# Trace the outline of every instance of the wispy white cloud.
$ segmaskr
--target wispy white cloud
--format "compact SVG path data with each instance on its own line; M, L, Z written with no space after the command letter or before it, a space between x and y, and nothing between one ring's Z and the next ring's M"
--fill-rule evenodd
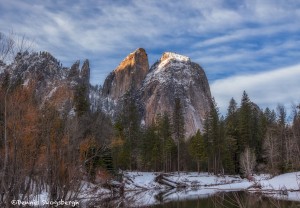
M162 35L170 34L174 35L189 32L208 32L220 29L241 23L241 15L237 12L229 8L222 7L222 1L210 1L209 3L201 1L197 5L193 0L184 4L183 3L152 1L133 1L121 6L113 4L102 4L95 1L87 1L86 4L82 1L67 5L61 4L56 5L58 9L54 11L50 10L48 4L54 4L50 1L44 5L36 1L34 5L15 0L13 3L9 3L4 9L12 9L21 11L21 13L26 13L29 17L11 23L11 25L16 24L22 31L33 35L32 32L39 34L48 34L50 28L51 34L61 38L68 37L70 41L79 42L79 46L92 50L102 50L99 48L114 49L113 45L121 45L129 42L133 45L132 41L155 40L159 40ZM88 15L96 8L99 14L93 15ZM46 30L35 30L44 26ZM80 37L84 41L79 41Z
M294 39L287 39L289 40L284 40L276 42L271 42L261 43L261 45L247 45L247 43L243 44L243 47L239 47L233 46L232 47L226 46L228 47L213 48L211 49L209 48L205 50L205 54L200 57L199 61L207 63L213 63L220 62L218 63L233 62L244 62L245 60L249 60L253 61L256 59L266 56L274 56L271 58L275 58L274 55L284 56L286 51L300 51L298 46L300 43L300 39L292 40ZM251 66L251 61L247 63Z
M300 86L299 82L300 72L300 65L296 65L288 67L282 68L266 72L255 74L251 74L240 76L234 76L223 79L217 80L211 83L211 90L220 108L222 113L225 114L229 103L229 100L233 97L239 102L243 91L245 90L249 95L250 99L261 107L263 108L268 107L275 109L277 104L285 104L289 105L291 102L295 102L300 103Z
M173 51L187 55L203 66L212 84L212 92L221 107L225 108L231 96L241 95L243 89L247 90L254 101L263 106L280 102L289 102L297 99L296 92L300 88L294 84L299 71L289 68L268 72L264 71L299 63L300 57L299 40L300 27L298 21L300 17L300 2L293 0L244 0L238 1L216 0L192 0L178 1L140 0L120 1L76 0L72 1L47 0L41 1L37 0L27 1L16 0L12 1L0 0L0 26L2 33L13 29L20 34L24 34L37 43L37 50L46 50L52 53L66 65L71 65L75 60L89 58L92 66L92 84L102 84L106 75L118 65L128 53L139 47L144 47L147 51L150 60L155 61L163 51ZM276 86L279 82L277 72L282 75L282 81L292 92L285 88ZM238 74L247 74L247 76L231 77ZM295 76L289 75L286 71L293 71ZM264 82L259 80L267 80L268 76L273 79ZM267 94L275 94L270 100Z
M233 31L229 31L229 33L227 34L220 35L216 37L210 38L200 42L194 45L195 48L201 48L209 46L222 44L234 41L243 40L256 37L257 38L265 36L271 36L279 33L296 32L300 30L300 25L297 23L292 22L294 23L288 23L281 25L275 25L265 27L251 28L246 28L240 29Z
M251 20L253 20L262 24L278 23L279 22L283 23L289 21L296 21L300 14L299 11L300 2L299 1L291 0L283 1L285 0L245 0L244 3L246 10L252 16ZM296 19L291 19L291 17L295 18Z

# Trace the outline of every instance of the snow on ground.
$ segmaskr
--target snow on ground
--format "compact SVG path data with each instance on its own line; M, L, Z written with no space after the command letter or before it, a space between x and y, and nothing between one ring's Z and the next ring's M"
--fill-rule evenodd
M91 196L96 197L94 196L104 195L108 195L110 194L110 190L106 189L91 183L84 181L82 181L80 187L80 193L78 194L78 198L83 199L87 199L91 197Z
M256 178L257 180L257 184L261 186L261 188L260 189L254 188L250 188L249 191L254 191L254 192L258 191L261 192L267 196L270 197L277 199L283 200L296 201L300 201L300 172L291 172L293 173L288 173L276 176L272 178L268 177L264 178Z
M245 179L242 179L238 176L217 176L206 173L199 173L193 172L185 173L181 172L178 176L177 172L164 174L164 177L172 184L184 185L184 188L171 188L165 185L160 184L154 180L161 173L149 172L124 172L125 180L125 197L128 201L132 201L135 206L143 206L157 204L161 202L165 202L177 200L181 200L201 198L206 198L219 192L230 191L237 191L247 189L254 184Z
M279 192L262 191L262 192L265 196L270 197L281 200L291 201L295 201L299 202L300 200L300 191L292 192L293 191L288 191L284 194L283 194Z
M244 181L238 176L219 176L213 175L206 173L202 173L191 172L187 173L180 173L178 176L178 173L174 173L168 174L171 176L167 177L174 182L186 184L188 186L209 186L225 184L234 183Z
M211 188L218 189L216 190L223 191L228 191L226 190L233 191L245 190L247 189L253 185L253 182L250 182L246 180L243 180L239 182L232 183L221 185L212 186Z
M244 189L254 184L249 182L245 179L242 179L238 176L217 176L206 173L201 173L191 172L185 173L181 172L180 174L176 173L167 173L163 175L174 184L180 184L186 187L210 187L224 189ZM155 183L155 178L161 173L149 172L124 172L125 180L125 190L150 189L166 189L170 188L156 182Z
M109 197L111 194L110 190L107 189L89 182L83 181L81 181L81 182L78 192L79 190L78 196L77 194L76 200L68 200L68 197L73 195L76 193L70 192L67 196L67 200L65 201L75 201L73 202L79 201L81 207L87 207L86 204L87 203L92 199L104 197ZM29 206L32 207L47 207L45 206L44 206L47 202L51 202L49 200L49 193L46 188L40 192L40 193L35 195L31 195L29 200L28 203L33 203ZM19 198L22 198L21 194ZM56 201L58 200L53 200ZM23 201L26 202L28 201Z
M193 172L185 173L181 172L178 176L178 173L167 173L163 175L172 183L182 185L185 187L172 189L155 181L155 177L161 173L147 172L127 172L124 174L126 179L125 182L126 198L129 198L136 203L134 204L139 206L159 203L160 200L166 201L202 198L208 197L219 192L228 192L233 191L248 190L252 192L261 192L267 195L267 196L279 199L288 200L300 201L300 172L288 173L271 178L269 174L254 175L254 181L248 181L247 179L243 179L238 176L217 176L206 173L199 173ZM255 188L258 184L262 188ZM282 190L288 190L283 193Z
M151 172L126 172L124 173L125 183L125 190L129 190L148 189L161 189L164 187L155 181L155 177L158 176L159 173Z
M133 201L135 206L143 206L151 204L156 204L160 202L160 200L165 202L175 200L181 200L197 198L205 198L222 191L230 191L246 189L254 184L244 179L242 179L238 176L224 176L224 177L212 175L207 173L199 173L193 172L185 173L181 172L178 176L178 173L168 173L164 174L164 178L165 176L171 184L179 184L184 186L186 188L176 189L172 189L165 185L160 184L154 180L161 173L149 172L124 172L125 191L125 198L130 201Z
M291 172L293 173L288 173L276 176L270 179L260 181L260 185L262 186L262 189L282 190L299 190L300 188L300 172Z

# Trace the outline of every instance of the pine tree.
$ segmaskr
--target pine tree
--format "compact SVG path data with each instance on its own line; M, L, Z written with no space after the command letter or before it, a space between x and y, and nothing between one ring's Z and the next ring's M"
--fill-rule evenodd
M236 101L232 98L230 101L225 121L225 151L224 165L225 171L231 173L235 173L239 172L239 163L237 151L237 141L239 137L238 126L238 110Z
M214 174L217 174L221 169L222 164L221 159L221 150L222 146L221 142L220 128L219 113L217 105L213 97L212 100L209 113L207 115L204 125L204 138L208 154L207 153L208 161L208 171L212 170ZM212 165L212 167L209 166Z
M159 122L154 122L149 126L146 128L143 134L142 138L141 155L143 166L147 170L155 171L159 171L163 170L166 171L166 167L167 163L166 159L168 155L167 146L167 142L169 137L163 138L162 135L163 132L161 132L163 123L162 117L159 116Z
M264 112L263 118L263 122L262 122L265 129L265 132L263 144L263 153L264 151L263 157L265 161L264 161L267 165L268 170L272 173L276 173L279 165L278 163L279 159L279 139L277 127L276 114L274 110L271 111L269 108L266 108Z
M239 134L240 138L238 141L238 151L240 155L244 150L248 143L249 144L251 140L251 103L247 93L244 90L241 101L241 105L239 115Z
M139 138L141 135L141 133L139 115L138 109L135 102L133 93L130 89L124 96L124 98L122 110L119 117L124 129L124 133L125 139L123 147L123 156L127 158L128 156L128 166L129 170L136 169L138 164L137 164L139 157L139 152L140 142Z
M171 161L172 157L170 157L171 152L172 148L172 145L170 146L171 143L167 141L173 140L172 139L171 134L171 125L169 117L166 111L162 116L159 114L156 119L157 121L157 125L158 137L160 138L162 147L163 169L162 167L163 171L167 171L168 167L169 167L168 162L169 161ZM169 146L167 145L168 143L169 145Z
M86 86L84 85L78 85L76 88L74 98L75 111L79 117L83 115L84 114L89 111L89 106L90 106L87 94L87 90L88 90Z
M114 167L122 168L124 169L128 168L127 166L129 158L130 157L123 157L123 151L127 151L124 148L125 136L124 127L120 118L119 116L114 125L115 135L112 140L111 143L112 151L112 155L113 159Z
M184 139L184 131L185 133L184 121L183 110L181 102L179 98L175 98L175 105L173 113L173 129L174 139L177 143L177 170L179 174L180 168L180 144Z
M161 128L160 129L160 133L163 139L163 150L165 157L164 167L165 171L168 171L175 170L172 166L173 162L173 158L175 158L176 152L176 145L172 137L172 126L170 120L169 115L165 112L162 118L163 119Z
M268 107L267 107L264 112L264 116L266 120L266 122L268 126L273 125L276 123L276 114L274 110L271 111Z
M284 106L283 105L279 105L277 106L278 116L278 121L277 121L279 140L279 147L280 161L279 168L282 173L286 171L289 160L288 162L288 157L287 153L288 151L286 147L286 142L287 137L286 132L287 131L286 124L286 111Z
M200 132L199 129L196 134L193 136L191 138L189 142L189 151L193 158L196 160L197 164L197 168L198 174L200 171L200 163L205 160L206 155L204 143L203 137Z
M263 141L265 137L266 133L266 121L263 113L260 109L254 108L252 111L252 145L253 143L252 148L255 152L257 163L258 165L264 163L263 152Z

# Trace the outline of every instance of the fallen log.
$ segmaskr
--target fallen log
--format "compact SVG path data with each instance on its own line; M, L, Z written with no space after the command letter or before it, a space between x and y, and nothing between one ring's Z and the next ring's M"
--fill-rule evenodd
M168 178L167 178L165 174L158 174L160 175L156 176L155 181L156 182L160 184L165 185L171 188L185 188L186 186L186 184L180 183L173 181Z

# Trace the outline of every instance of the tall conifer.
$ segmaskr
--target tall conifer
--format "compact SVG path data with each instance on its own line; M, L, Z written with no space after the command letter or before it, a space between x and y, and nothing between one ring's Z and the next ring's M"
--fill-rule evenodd
M184 123L184 119L183 110L180 98L175 98L175 105L173 113L173 131L175 142L177 142L177 170L179 174L180 168L180 144L184 139L184 134L185 130Z

